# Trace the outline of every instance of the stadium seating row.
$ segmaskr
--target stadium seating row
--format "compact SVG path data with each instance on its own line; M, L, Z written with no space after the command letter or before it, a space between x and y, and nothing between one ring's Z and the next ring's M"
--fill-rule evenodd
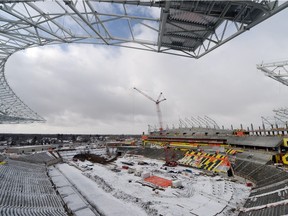
M251 215L255 216L266 215L284 215L288 213L288 206L285 204L288 199L288 183L287 179L288 177L288 173L276 168L275 166L259 164L252 161L237 159L235 165L234 170L236 175L241 176L254 182L256 186L252 191L244 206L244 210L238 216L246 216Z
M56 193L46 173L46 169L44 165L36 164L13 160L7 160L6 164L0 166L0 215L44 215L52 215L58 216L67 215L63 206L63 203L61 199Z
M54 155L48 152L43 152L39 153L36 153L28 155L22 156L16 159L19 160L28 162L37 163L46 163L55 159L57 159L53 156Z
M288 205L277 205L279 206L268 207L270 208L265 208L253 211L243 212L241 212L238 216L270 216L283 216L288 214Z
M36 208L22 208L2 206L0 208L0 212L1 216L12 216L16 215L23 216L55 216L66 216L67 214L65 212L58 209L48 208L44 209Z
M207 170L211 171L215 171L217 172L222 171L226 172L228 170L228 166L226 166L228 161L226 159L228 158L224 155L218 154L217 153L213 154L209 153L192 151L188 151L183 158L178 161L179 163L180 164L193 167ZM218 167L222 167L223 166L227 167L227 169L220 168Z
M255 183L257 188L263 187L269 185L271 185L275 183L280 182L288 178L288 173L276 168L276 167L268 165L259 164L255 162L242 160L241 159L237 159L236 161L236 165L234 169L235 174L243 177L249 179Z

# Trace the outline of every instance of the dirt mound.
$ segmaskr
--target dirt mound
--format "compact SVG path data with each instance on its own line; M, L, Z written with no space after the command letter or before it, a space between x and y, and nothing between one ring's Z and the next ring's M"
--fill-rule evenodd
M118 158L116 157L111 159L107 159L98 155L86 153L84 154L78 154L73 157L73 160L79 159L77 160L83 161L87 160L93 163L107 164L116 160Z

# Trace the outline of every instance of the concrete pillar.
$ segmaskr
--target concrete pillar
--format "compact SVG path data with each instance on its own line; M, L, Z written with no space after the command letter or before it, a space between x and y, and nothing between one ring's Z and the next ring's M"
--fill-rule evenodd
M267 135L266 132L265 126L263 122L262 126L264 133L265 137Z
M275 130L277 136L278 134L279 136L278 124L276 124L276 132Z

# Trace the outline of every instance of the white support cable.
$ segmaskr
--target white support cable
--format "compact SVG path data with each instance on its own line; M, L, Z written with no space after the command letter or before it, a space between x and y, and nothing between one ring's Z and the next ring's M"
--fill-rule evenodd
M199 127L203 127L203 126L199 120L193 117L191 117L191 121L195 123L195 125L197 125Z
M207 121L201 117L199 116L198 115L197 119L200 123L201 121L201 124L205 126L206 128L210 128L209 123L207 123Z
M205 120L212 124L215 129L220 129L220 127L217 123L216 121L211 118L207 116L204 116L204 119L207 119Z
M189 126L190 124L192 128L196 126L194 124L189 118L185 118L185 121L188 122Z

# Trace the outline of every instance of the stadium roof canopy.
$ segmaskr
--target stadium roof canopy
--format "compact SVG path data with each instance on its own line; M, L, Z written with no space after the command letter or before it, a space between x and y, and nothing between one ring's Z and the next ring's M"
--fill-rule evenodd
M90 1L66 0L47 1L39 0L2 0L0 4L0 44L1 48L0 53L0 123L44 121L44 119L34 112L19 99L7 83L4 74L4 69L7 59L15 52L31 47L65 43L83 43L124 47L183 56L194 58L199 58L204 55L287 7L288 2L268 1L264 0L246 1L192 1L180 0L176 1L138 0L97 0Z
M281 61L266 63L262 63L257 65L257 69L261 70L265 75L287 86L288 86L288 60L283 60L285 61Z

